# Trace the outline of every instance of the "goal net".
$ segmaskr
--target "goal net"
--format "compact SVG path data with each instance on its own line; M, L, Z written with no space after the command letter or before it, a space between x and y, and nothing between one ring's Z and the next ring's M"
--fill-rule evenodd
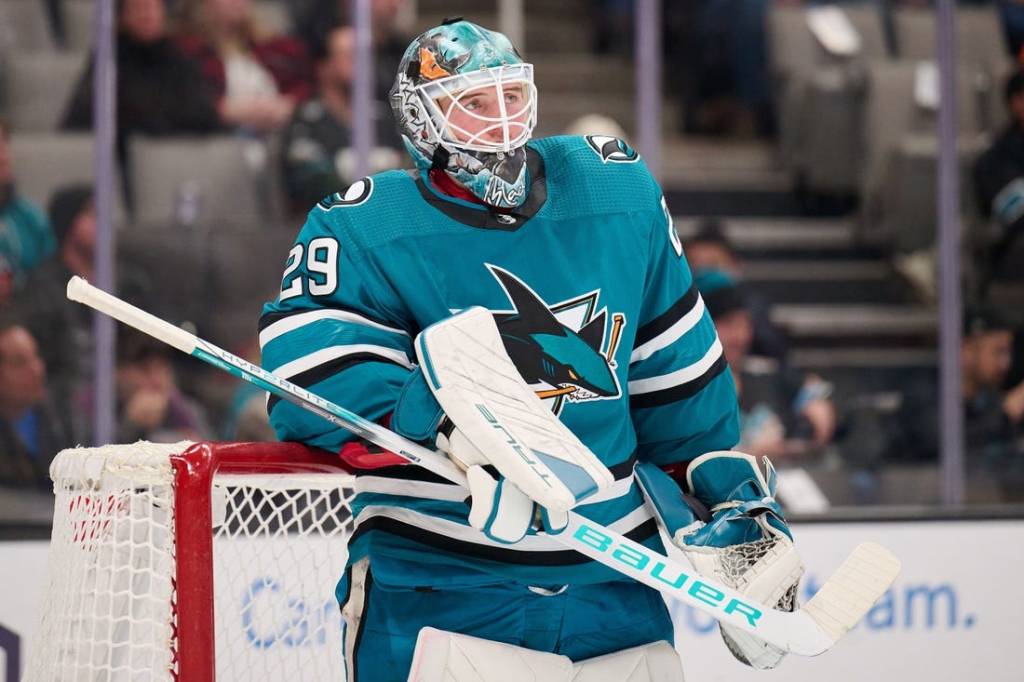
M238 680L344 680L340 615L333 591L344 565L346 537L351 528L352 479L336 456L291 444L181 443L170 445L144 443L62 451L51 466L56 499L46 595L40 626L25 680L42 681L184 680L191 682Z

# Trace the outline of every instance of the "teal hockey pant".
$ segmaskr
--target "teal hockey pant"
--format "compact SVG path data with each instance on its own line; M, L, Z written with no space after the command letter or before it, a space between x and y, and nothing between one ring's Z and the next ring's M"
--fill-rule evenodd
M536 650L560 654L577 661L660 640L673 644L673 626L666 606L659 592L634 582L539 587L513 583L463 588L395 587L374 582L368 559L350 566L337 589L344 621L344 648L349 682L406 682L419 630L427 626Z

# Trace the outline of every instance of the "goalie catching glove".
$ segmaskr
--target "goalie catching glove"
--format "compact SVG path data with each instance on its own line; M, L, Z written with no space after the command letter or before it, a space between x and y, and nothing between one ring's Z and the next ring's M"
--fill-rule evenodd
M636 468L636 477L661 526L701 574L714 578L759 602L773 605L777 610L792 611L796 608L796 593L804 568L779 505L774 498L778 478L771 463L765 458L765 473L761 472L754 457L740 452L720 451L703 454L689 463L685 496L673 479L654 464L639 464ZM744 631L723 624L719 627L726 645L737 659L757 669L775 668L785 655L784 651Z
M567 512L582 500L612 485L614 476L582 442L546 407L522 378L506 352L491 313L476 306L425 329L414 341L419 364L402 389L390 424L401 435L420 442L433 442L467 473L471 497L470 525L503 544L516 542L526 534L535 517L535 503L548 532L560 532L568 523Z

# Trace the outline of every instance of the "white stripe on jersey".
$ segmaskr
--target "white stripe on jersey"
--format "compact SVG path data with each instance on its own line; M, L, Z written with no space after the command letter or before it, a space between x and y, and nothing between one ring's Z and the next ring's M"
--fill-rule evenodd
M723 350L720 341L716 335L714 342L702 358L696 362L680 369L664 375L630 381L628 387L630 395L638 395L666 389L687 383L701 377L719 359Z
M356 520L354 532L358 531L359 526L370 518L385 517L430 532L464 542L529 552L546 552L565 551L566 546L543 535L528 535L512 545L492 540L471 526L400 507L381 505L369 505L361 510ZM652 518L652 514L645 505L641 505L625 516L607 526L620 534L626 534Z
M282 335L293 331L301 327L326 319L341 321L370 327L387 332L409 337L408 333L402 330L379 323L353 312L333 309L320 309L295 314L284 318L268 326L259 333L259 342L261 350L271 341Z
M440 483L398 479L363 474L356 477L354 488L356 493L369 493L382 494L448 501L463 501L470 495L465 488L448 483ZM607 489L583 500L580 506L602 503L630 494L633 484L633 476L616 481Z
M630 359L631 364L647 359L656 352L671 345L697 325L702 318L705 308L704 300L698 295L697 301L692 308L675 323L662 333L633 350Z
M273 373L283 378L287 379L338 358L359 353L369 353L387 358L409 369L414 367L404 352L383 346L367 344L354 344L333 346L319 350L275 368Z
M382 494L448 501L464 501L469 495L468 490L455 484L449 483L440 483L398 479L368 475L363 474L356 477L354 486L355 494L366 493Z

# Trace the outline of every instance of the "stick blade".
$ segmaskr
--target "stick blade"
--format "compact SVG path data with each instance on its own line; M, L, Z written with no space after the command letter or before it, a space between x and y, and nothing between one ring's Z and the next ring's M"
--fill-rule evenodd
M900 573L901 563L898 558L885 548L875 543L865 542L857 546L840 567L801 610L807 613L833 641L837 641L859 622L875 603L889 588Z

